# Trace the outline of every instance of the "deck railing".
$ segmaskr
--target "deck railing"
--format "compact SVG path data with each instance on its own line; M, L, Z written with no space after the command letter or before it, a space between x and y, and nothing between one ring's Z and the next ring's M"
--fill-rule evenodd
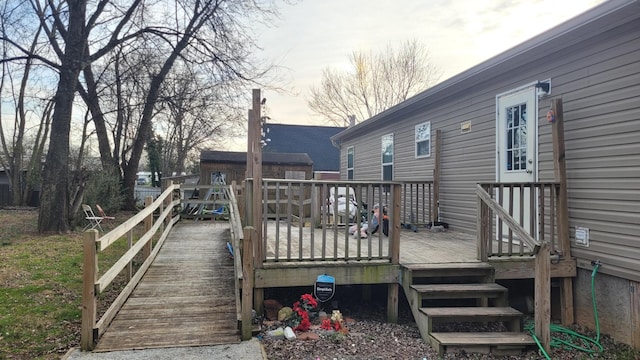
M477 185L478 209L479 259L485 261L491 257L516 256L530 256L536 253L541 242L548 242L552 252L562 254L567 249L563 249L558 230L560 221L558 208L559 200L559 183L551 182L537 182L533 183L485 183Z
M555 250L552 244L555 238L556 218L560 212L555 208L558 203L559 183L493 183L489 184L477 184L476 191L478 201L477 212L478 258L482 261L499 256L534 256L535 299L534 322L535 335L546 350L550 348L550 295L551 281L550 264L551 260L550 251ZM544 236L548 231L552 235L549 237ZM506 241L506 252L503 245Z
M262 193L262 226L261 253L263 262L326 261L383 261L388 262L397 261L399 250L399 242L402 184L395 182L312 181L308 180L263 179ZM377 232L372 234L371 229L365 230L366 236L358 236L350 233L350 228L354 229L356 234L361 233L364 224L370 217L376 203L380 208L380 216L386 210L388 221L388 236L384 235L382 220ZM251 204L247 204L247 213L251 213ZM252 180L248 180L247 190L253 188L250 184ZM249 193L247 199L253 198Z
M402 183L402 209L401 214L402 224L406 226L425 226L437 220L437 204L436 197L434 193L434 185L433 181L407 181Z
M174 215L174 207L179 207L181 201L174 191L178 189L178 185L169 185L154 202L150 196L145 201L146 207L137 214L100 238L96 229L85 231L84 246L82 315L81 334L81 349L87 351L93 349L98 338L104 333L111 322L153 261L172 227L179 219L179 215ZM122 271L126 271L129 281L100 319L97 319L97 298L114 280ZM98 255L116 241L128 241L128 250L107 270L98 278ZM144 261L137 271L133 272L132 262L138 253L142 253ZM134 244L133 231L140 223L144 223L144 232ZM158 215L154 223L154 213Z

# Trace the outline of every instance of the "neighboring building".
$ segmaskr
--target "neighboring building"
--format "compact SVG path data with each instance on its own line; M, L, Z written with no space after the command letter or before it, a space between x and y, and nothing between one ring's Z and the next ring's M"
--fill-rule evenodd
M336 135L331 139L340 145L341 157L341 177L362 180L431 180L434 167L434 136L439 129L442 135L440 159L440 217L453 228L472 233L476 232L476 205L475 184L481 182L529 182L554 180L553 155L550 126L547 119L551 98L563 99L570 230L572 255L577 259L578 273L574 283L575 316L578 323L594 327L591 297L591 261L602 261L596 280L596 295L601 330L619 340L640 348L640 208L640 1L618 0L607 2L435 86L376 116ZM583 244L575 244L576 227L588 240Z
M332 145L330 138L346 128L342 127L311 126L301 125L274 124L269 123L264 127L270 131L264 135L270 140L263 149L264 153L307 153L313 162L313 171L339 171L340 167L340 157L339 149Z
M214 151L202 151L200 157L200 184L212 184L216 177L224 179L225 183L230 184L235 181L239 184L245 180L247 157L246 152ZM282 179L286 178L299 179L311 179L313 163L311 159L307 154L293 153L263 153L262 164L263 162L263 178L275 178Z

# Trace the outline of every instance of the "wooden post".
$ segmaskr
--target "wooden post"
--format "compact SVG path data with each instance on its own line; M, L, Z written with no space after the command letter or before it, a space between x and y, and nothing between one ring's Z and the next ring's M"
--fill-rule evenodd
M94 349L97 335L94 331L94 326L96 322L96 311L97 305L95 289L95 283L97 280L98 264L96 244L98 237L98 231L94 229L85 232L83 244L84 259L83 262L83 289L81 331L81 349L84 351L90 351Z
M255 127L252 119L254 113L252 109L248 109L248 117L247 150L247 161L245 173L245 178L253 178L253 168L252 164L253 160L253 152L255 147L254 143L256 139L255 132Z
M252 105L253 109L249 118L250 125L253 129L252 133L253 137L252 146L252 163L251 161L253 179L252 210L252 224L254 228L253 234L255 267L262 268L264 257L262 225L262 161L261 130L262 126L261 107L261 91L258 89L253 89L252 96ZM264 297L264 293L263 289L254 289L254 307L258 313L262 313L262 309Z
M552 123L552 136L554 159L554 172L555 178L560 184L557 213L558 240L562 253L565 259L571 258L569 232L567 178L566 172L563 111L562 98L552 100L551 106L555 116L555 122ZM574 323L573 288L573 278L566 277L561 279L562 283L560 288L561 316L561 322L565 327Z
M252 316L253 294L254 279L253 256L253 250L252 237L254 233L254 229L251 227L244 227L244 236L242 246L242 272L243 276L242 283L242 321L241 336L242 340L250 340L252 336Z
M439 220L440 214L438 205L439 201L440 169L441 156L442 138L442 130L436 130L435 155L433 175L434 191L433 201L434 217L432 220L433 221Z
M540 247L539 251L535 257L535 294L534 292L535 302L534 316L535 324L535 333L540 342L547 353L550 351L550 318L551 314L550 303L550 290L551 286L550 279L550 250L548 242L543 242Z
M563 112L562 99L552 99L552 109L555 114L555 122L552 123L552 135L554 159L554 173L556 181L560 183L558 209L557 213L558 225L559 244L565 256L570 256L570 247L568 223L568 206L567 183L565 155L564 133Z
M392 194L392 201L390 221L390 262L395 265L399 264L400 244L400 216L402 193L402 188L400 184L391 184ZM391 323L397 323L398 319L398 307L399 285L397 282L388 285L387 314L387 321Z
M152 241L148 241L144 246L142 250L142 255L145 260L149 257L152 251ZM144 233L146 233L150 231L150 230L153 225L153 214L150 214L144 221ZM151 196L147 196L146 198L145 196L145 208L149 207L153 202L153 198Z
M478 195L476 208L477 214L476 224L477 254L477 259L481 261L487 261L486 246L486 240L484 237L484 222L486 207L484 203Z
M133 275L133 260L129 262L127 266L127 272L126 270L127 276L127 281L128 283L131 279ZM133 230L129 230L131 231L128 231L127 240L127 248L129 251L133 245Z

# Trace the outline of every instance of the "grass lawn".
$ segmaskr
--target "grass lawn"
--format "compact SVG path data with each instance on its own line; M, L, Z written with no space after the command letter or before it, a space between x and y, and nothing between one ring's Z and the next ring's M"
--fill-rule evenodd
M82 283L82 231L77 231L64 235L41 236L37 232L37 210L0 210L0 360L9 359L57 359L71 347L79 346L80 336ZM126 241L119 241L104 254L100 254L100 270L106 270L126 249ZM125 221L130 214L122 214L116 215L116 220ZM114 287L120 287L125 281L121 278ZM98 308L110 305L101 303ZM109 299L109 294L105 294L105 298Z

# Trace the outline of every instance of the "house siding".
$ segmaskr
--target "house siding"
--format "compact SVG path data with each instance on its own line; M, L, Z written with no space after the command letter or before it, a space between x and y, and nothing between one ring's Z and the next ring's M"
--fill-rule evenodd
M356 148L355 179L380 179L380 135L393 132L395 137L394 180L419 180L432 178L436 129L442 131L440 202L441 218L457 230L475 232L476 204L474 187L477 182L495 181L495 109L496 95L537 80L551 79L553 95L539 99L538 116L538 176L540 181L552 181L554 177L552 156L551 129L545 118L552 98L563 98L571 238L576 226L588 227L590 231L590 248L573 246L572 254L586 262L599 259L608 265L607 273L640 282L640 270L632 263L640 259L640 176L640 68L640 28L633 22L610 30L551 54L539 63L526 63L508 72L502 72L480 86L472 86L443 101L425 107L418 103L399 116L392 113L380 128L343 141L343 149L352 144ZM432 157L424 159L414 159L414 125L431 120ZM471 131L462 135L459 124L471 121ZM371 152L375 156L368 156L362 152Z
M606 300L607 308L619 321L604 325L603 330L622 341L640 348L637 305L640 299L634 292L640 281L640 190L640 25L640 2L609 1L592 14L570 23L571 29L560 27L520 45L405 102L337 136L344 152L347 146L355 145L355 179L369 179L374 168L376 180L380 175L380 135L393 132L395 137L394 180L420 180L432 178L436 130L442 132L440 182L440 215L453 229L474 233L476 221L475 183L496 181L496 95L538 81L551 79L551 95L538 98L538 144L537 173L539 182L555 180L551 127L545 118L552 99L562 98L568 192L569 222L572 253L579 267L576 294L589 292L588 278L592 260L601 260L602 279L616 279L616 285L624 294ZM431 158L416 160L413 153L415 124L431 121ZM589 228L589 247L575 245L575 226ZM578 321L587 324L589 303L581 300L575 303ZM464 122L471 122L471 131L461 134L460 125ZM363 156L363 150L376 152L374 157Z

